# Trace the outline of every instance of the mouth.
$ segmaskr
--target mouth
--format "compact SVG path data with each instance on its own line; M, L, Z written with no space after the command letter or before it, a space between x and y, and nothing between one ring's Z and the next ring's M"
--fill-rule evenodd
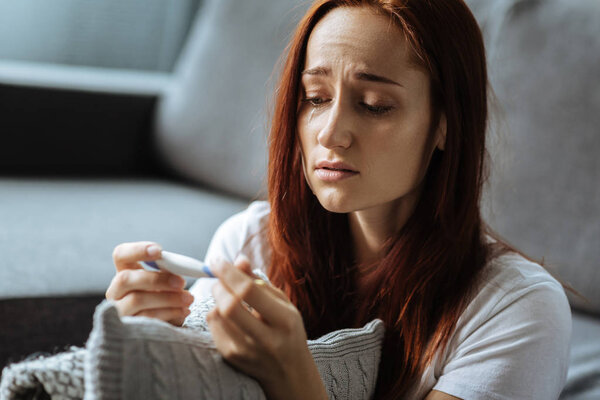
M354 169L352 165L341 160L328 160L324 159L319 161L315 164L315 169L320 170L337 172L352 173L358 173L358 171Z
M333 183L348 179L355 176L359 174L357 171L346 169L327 167L323 167L315 169L315 176L322 181L329 183Z
M326 167L321 167L320 169L328 170L333 171L339 171L346 172L355 173L358 172L353 170L347 169L334 168Z

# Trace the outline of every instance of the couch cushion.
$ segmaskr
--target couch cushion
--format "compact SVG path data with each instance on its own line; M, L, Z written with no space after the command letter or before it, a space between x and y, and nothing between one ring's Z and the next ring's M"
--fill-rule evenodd
M0 178L0 240L3 264L0 270L0 298L52 296L105 292L115 272L112 260L112 250L121 242L147 240L159 242L165 249L195 257L202 258L217 227L228 217L248 206L246 201L193 187L161 180L112 180L100 179L72 180L50 179L18 179Z
M574 306L600 313L600 208L600 94L600 3L596 0L545 1L525 0L469 0L470 4L482 25L487 43L491 83L496 93L500 111L491 140L492 169L490 187L486 195L486 216L492 227L513 244L535 258L544 259L549 269L556 272L563 281L571 284L589 299L589 304L571 295L571 301Z
M571 350L568 375L565 387L560 397L561 400L575 400L600 399L600 320L595 317L578 313L573 313L573 326Z
M156 126L158 147L174 170L187 177L223 190L250 198L257 195L266 182L267 140L266 108L275 82L270 79L276 63L285 46L292 29L309 3L292 0L263 0L259 1L209 0L201 9L176 69L176 81L164 98L157 113Z

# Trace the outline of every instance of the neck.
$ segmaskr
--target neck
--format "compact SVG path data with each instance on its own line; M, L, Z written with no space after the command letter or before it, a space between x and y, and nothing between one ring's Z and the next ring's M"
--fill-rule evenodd
M383 246L386 240L398 232L405 224L414 211L418 197L418 193L411 193L399 199L372 207L352 212L349 215L349 222L355 250L356 260L359 264L369 264L383 258Z

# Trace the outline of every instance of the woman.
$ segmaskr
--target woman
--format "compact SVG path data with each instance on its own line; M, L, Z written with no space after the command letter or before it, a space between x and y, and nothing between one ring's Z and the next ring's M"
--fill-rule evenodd
M487 119L487 77L484 48L478 25L462 0L318 0L302 19L290 44L277 95L270 136L269 202L255 202L245 211L228 219L213 237L206 259L219 281L209 289L206 281L199 281L191 290L198 299L211 290L217 306L205 316L219 351L234 366L257 379L269 398L327 398L319 376L305 341L343 327L357 327L377 317L385 321L386 333L376 389L376 398L455 399L557 398L565 380L570 336L570 310L562 287L542 267L509 250L487 233L480 216L479 203L484 174L485 134ZM153 273L139 269L138 261L160 258L159 245L143 242L119 245L113 255L118 272L106 293L123 315L145 315L182 325L194 296L183 290L183 279L166 273ZM272 285L257 279L251 272L256 267L266 272Z

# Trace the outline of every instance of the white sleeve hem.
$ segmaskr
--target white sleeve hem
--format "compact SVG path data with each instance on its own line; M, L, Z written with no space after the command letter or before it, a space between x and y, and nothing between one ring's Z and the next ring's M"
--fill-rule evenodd
M509 398L489 392L483 389L470 384L447 381L440 379L432 390L436 390L465 400L511 400Z

